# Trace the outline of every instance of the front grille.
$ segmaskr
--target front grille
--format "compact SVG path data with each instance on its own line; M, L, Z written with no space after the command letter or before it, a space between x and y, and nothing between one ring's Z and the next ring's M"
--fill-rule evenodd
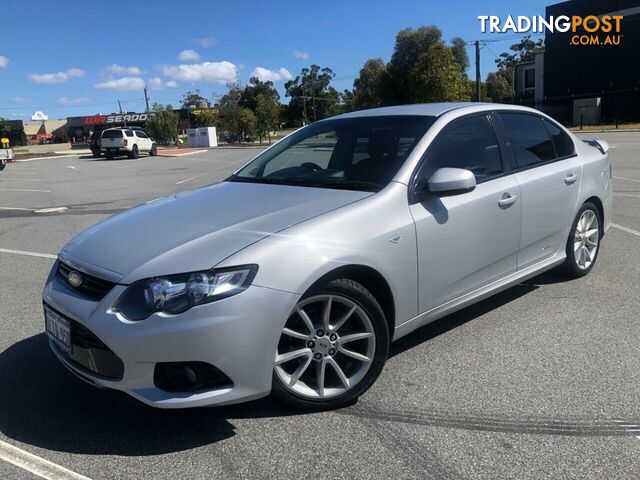
M60 353L72 363L83 369L106 378L118 380L122 379L124 372L124 365L122 361L116 354L85 326L54 309L47 304L46 307L52 310L60 316L69 321L71 329L71 348L70 352L65 352L56 347L58 352Z
M76 270L63 262L59 262L57 273L60 278L72 289L94 300L100 300L114 287L115 283L78 271L82 277L82 283L77 287L70 284L68 280L69 273Z

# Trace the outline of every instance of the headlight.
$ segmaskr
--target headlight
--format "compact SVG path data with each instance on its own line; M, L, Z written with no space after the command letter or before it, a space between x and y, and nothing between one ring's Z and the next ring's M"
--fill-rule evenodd
M179 314L194 306L215 301L235 295L247 289L251 284L258 270L258 265L241 265L243 266L224 268L152 278L138 281L129 286L114 305L113 310L120 313L129 320L134 321L142 320L156 312L163 312L171 314Z

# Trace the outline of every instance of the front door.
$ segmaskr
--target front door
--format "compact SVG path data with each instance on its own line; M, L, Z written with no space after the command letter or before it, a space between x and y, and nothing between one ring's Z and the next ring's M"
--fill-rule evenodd
M510 274L516 272L521 226L521 194L517 180L505 170L504 156L488 116L484 114L460 118L454 121L442 130L429 147L418 171L418 178L429 178L434 171L443 167L466 168L476 175L477 186L472 192L447 197L432 197L409 206L416 226L418 248L419 311L423 313Z

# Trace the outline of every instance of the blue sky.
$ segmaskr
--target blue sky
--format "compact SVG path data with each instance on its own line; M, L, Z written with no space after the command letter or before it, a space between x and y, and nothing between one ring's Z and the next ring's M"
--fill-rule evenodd
M51 118L114 112L117 108L116 99L123 101L123 109L136 112L144 109L142 85L147 84L152 102L176 104L184 92L199 88L205 97L225 93L225 81L236 77L245 82L257 68L262 77L274 79L285 103L283 87L286 78L312 63L331 67L337 74L334 85L340 90L350 88L364 61L373 57L390 58L396 33L402 28L436 24L446 40L458 35L467 40L506 38L482 49L482 76L495 69L493 59L513 42L513 34L481 33L477 15L544 15L544 7L554 1L449 0L445 1L410 0L378 1L253 1L221 2L204 0L103 2L0 0L2 11L8 14L1 21L2 39L0 46L0 117L28 119L33 110L42 110ZM473 49L469 47L468 53L473 62Z

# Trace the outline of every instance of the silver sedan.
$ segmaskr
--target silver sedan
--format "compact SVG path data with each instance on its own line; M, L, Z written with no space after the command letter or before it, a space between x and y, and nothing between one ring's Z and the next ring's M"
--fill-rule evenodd
M543 113L529 108L487 104L432 104L384 108L346 114L308 125L270 147L221 183L156 200L112 217L79 234L62 249L43 290L45 322L51 348L62 364L82 380L97 386L119 389L152 406L170 408L236 403L273 394L292 405L312 409L336 408L353 402L372 385L383 369L390 343L432 321L552 268L560 268L569 276L584 276L593 268L612 213L611 168L606 141L582 141Z

